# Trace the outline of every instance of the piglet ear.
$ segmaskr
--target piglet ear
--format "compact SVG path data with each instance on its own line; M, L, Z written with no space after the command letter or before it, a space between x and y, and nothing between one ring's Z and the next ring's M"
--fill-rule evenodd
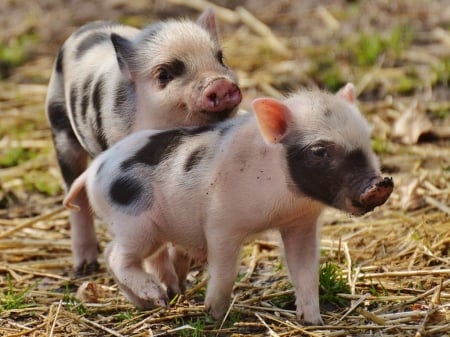
M134 49L132 42L125 38L117 34L112 33L110 38L115 50L118 63L121 71L125 78L131 81L132 76Z
M356 93L354 85L351 83L347 83L346 85L339 90L336 94L337 95L343 98L349 102L353 104L355 103L356 99Z
M210 33L211 36L217 41L218 41L218 33L217 29L215 13L213 9L210 7L206 7L205 9L198 18L196 22L196 23Z
M252 103L253 109L256 116L260 131L263 137L268 144L279 143L288 133L289 125L291 113L287 106L280 101L272 98L257 98Z

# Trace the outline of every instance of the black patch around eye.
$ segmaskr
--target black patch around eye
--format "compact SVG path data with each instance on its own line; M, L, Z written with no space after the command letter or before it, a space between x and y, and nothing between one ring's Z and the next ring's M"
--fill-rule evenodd
M176 77L180 76L184 74L186 70L186 66L185 65L181 60L176 59L169 63L168 68L174 77Z
M350 171L352 170L356 171L360 171L368 167L368 164L366 156L361 150L355 150L351 152L346 155L345 159L344 164L346 170Z
M204 156L206 152L206 147L202 146L192 152L188 157L184 166L185 173L190 171L201 161Z
M96 46L102 43L106 42L110 42L110 34L103 32L97 32L89 35L82 40L79 44L77 48L76 57L78 59L82 57L87 51Z
M315 147L311 148L311 150L312 154L320 158L325 158L329 156L328 152L326 148L327 147L319 146L317 147Z
M186 68L185 64L181 61L177 59L175 59L168 63L164 65L163 65L158 69L157 74L158 81L160 82L161 87L164 87L170 82L174 79L184 74L186 70Z
M129 206L132 204L137 202L143 193L143 187L141 183L136 179L124 176L120 176L120 177L113 181L110 187L109 194L112 201L117 204L121 206Z
M320 201L326 204L330 205L337 194L342 184L342 177L329 165L324 165L323 160L311 154L310 150L307 148L302 148L296 145L289 145L287 148L287 156L288 166L291 178L301 192L312 198Z

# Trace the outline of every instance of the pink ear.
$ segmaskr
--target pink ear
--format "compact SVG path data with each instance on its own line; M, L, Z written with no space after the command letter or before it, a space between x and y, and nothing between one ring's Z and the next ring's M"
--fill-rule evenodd
M218 34L217 30L215 14L214 10L210 7L206 7L197 20L197 24L209 32L212 37L216 40L218 40Z
M337 95L345 99L349 102L351 103L355 103L356 99L356 94L354 85L351 83L347 83L344 87L339 90L336 95Z
M277 143L283 139L287 135L291 111L281 102L272 98L258 98L253 101L252 104L258 123L262 135L267 143Z

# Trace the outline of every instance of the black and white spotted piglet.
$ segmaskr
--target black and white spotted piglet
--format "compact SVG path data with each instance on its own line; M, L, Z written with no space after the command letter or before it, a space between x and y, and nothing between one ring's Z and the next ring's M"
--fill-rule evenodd
M234 115L241 100L241 94L234 74L223 62L222 50L218 38L213 10L206 9L196 22L185 20L171 20L154 24L142 30L110 22L96 22L85 25L71 35L59 51L50 82L46 102L46 114L51 125L58 162L67 188L85 170L89 157L94 157L130 133L144 129L165 129L172 127L207 124L226 119ZM97 240L85 193L78 195L77 203L83 206L83 210L77 214L72 214L70 219L75 273L81 275L97 267Z
M76 195L86 189L94 210L108 222L114 237L106 252L107 264L124 293L138 308L167 303L166 291L155 276L143 271L139 261L155 253L167 242L183 247L192 254L207 256L209 279L205 305L214 318L220 318L226 312L237 271L237 261L241 245L251 235L271 228L279 230L284 244L285 255L290 277L295 287L298 318L315 324L321 323L318 292L318 218L326 205L357 214L363 214L384 203L394 189L392 179L381 177L378 161L371 148L368 125L356 106L353 85L349 84L334 95L318 91L302 91L282 101L269 98L256 99L253 103L254 114L246 114L218 124L204 127L175 129L163 132L147 130L131 135L99 156L85 173L76 180L65 201L65 205L76 209Z

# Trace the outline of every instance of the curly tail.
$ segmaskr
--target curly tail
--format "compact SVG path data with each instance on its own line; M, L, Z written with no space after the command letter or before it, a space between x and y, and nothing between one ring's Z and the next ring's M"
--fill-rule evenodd
M87 169L73 182L70 188L63 201L63 205L68 209L76 212L80 211L80 207L77 205L72 203L73 201L83 189L85 189L88 173L88 169Z

